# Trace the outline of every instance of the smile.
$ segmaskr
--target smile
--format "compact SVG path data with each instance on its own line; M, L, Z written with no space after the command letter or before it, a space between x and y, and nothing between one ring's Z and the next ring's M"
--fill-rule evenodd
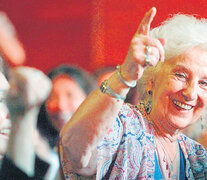
M176 100L173 100L173 103L178 107L185 110L190 110L195 106L188 105L180 102Z
M5 135L7 135L7 137L10 133L10 129L2 129L1 131L0 129L0 134Z

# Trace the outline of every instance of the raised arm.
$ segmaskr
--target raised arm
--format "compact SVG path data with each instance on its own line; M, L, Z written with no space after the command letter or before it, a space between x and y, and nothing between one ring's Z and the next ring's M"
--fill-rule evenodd
M123 100L117 100L117 98L107 93L103 93L99 88L91 94L88 97L82 104L73 116L72 118L61 131L61 143L65 154L66 152L70 162L73 169L76 173L83 175L93 175L96 171L96 156L95 158L96 147L100 139L104 136L114 120L118 114L123 104ZM132 85L141 77L144 70L146 66L146 46L151 46L151 54L149 55L150 61L150 65L155 65L160 60L164 60L164 52L162 44L162 40L153 39L149 37L150 26L153 19L156 13L156 9L152 7L145 15L136 33L133 38L126 58L124 62L120 67L120 73L114 72L112 76L107 80L107 84L112 90L114 92L122 97L126 96L129 90L129 86L122 82L124 81ZM121 81L120 74L122 79Z
M36 127L37 118L39 110L41 104L47 97L50 91L51 85L50 79L40 71L32 68L24 67L17 67L12 69L10 75L10 89L7 95L6 101L9 110L12 123L11 133L9 139L8 149L6 155L15 165L17 167L23 171L28 177L32 177L34 175L35 155L34 134ZM12 175L9 176L12 177Z

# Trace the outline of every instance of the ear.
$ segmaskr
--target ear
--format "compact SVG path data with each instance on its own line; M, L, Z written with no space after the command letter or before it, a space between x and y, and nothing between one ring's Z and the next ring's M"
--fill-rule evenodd
M147 81L146 86L146 90L147 92L152 91L153 87L153 80L151 79Z

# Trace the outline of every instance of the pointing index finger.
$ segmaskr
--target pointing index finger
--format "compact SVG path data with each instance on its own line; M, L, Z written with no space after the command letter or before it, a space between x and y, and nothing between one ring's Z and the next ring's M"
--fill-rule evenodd
M149 35L151 23L154 18L154 17L156 14L156 8L154 7L152 7L145 15L141 22L137 31L138 34Z

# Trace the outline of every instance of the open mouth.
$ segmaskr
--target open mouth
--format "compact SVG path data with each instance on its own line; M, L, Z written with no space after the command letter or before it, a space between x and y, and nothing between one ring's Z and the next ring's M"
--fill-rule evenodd
M189 105L179 102L181 101L173 100L173 102L176 106L177 107L184 110L191 110L194 106Z

